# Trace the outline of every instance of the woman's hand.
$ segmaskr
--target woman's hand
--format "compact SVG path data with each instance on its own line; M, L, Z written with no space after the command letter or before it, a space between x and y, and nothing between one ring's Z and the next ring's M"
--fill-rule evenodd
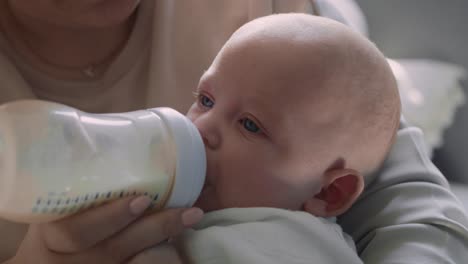
M131 263L145 263L140 259L146 259L149 255L153 258L152 263L169 263L166 259L177 259L176 252L162 242L180 233L184 228L189 227L198 222L203 217L203 212L199 208L181 209L169 209L140 217L150 204L150 198L143 196L142 197L122 199L55 222L43 224L35 224L31 225L15 256L6 263L13 264L44 263L48 264L63 263L71 264L78 263L91 263L108 264L125 263L131 260Z

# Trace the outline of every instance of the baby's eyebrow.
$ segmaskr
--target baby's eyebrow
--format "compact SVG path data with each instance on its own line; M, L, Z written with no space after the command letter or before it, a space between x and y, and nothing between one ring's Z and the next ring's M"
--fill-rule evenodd
M200 79L197 89L197 91L200 91L200 88L203 88L203 90L206 90L210 92L213 90L212 85L212 78L210 74L204 74Z

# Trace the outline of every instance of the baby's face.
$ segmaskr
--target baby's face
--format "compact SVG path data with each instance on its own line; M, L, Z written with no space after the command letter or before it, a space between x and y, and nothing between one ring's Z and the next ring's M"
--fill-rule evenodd
M373 170L379 166L389 148L398 125L399 115L399 97L394 78L383 56L371 42L338 23L312 16L287 14L261 18L248 23L233 34L200 80L197 90L197 99L189 111L188 116L198 128L204 140L208 162L206 183L201 195L195 205L207 211L232 207L274 207L295 210L304 210L318 216L336 216L347 210L362 192L364 185L363 174Z
M333 136L333 119L337 111L324 94L321 65L295 59L304 55L301 50L292 50L287 47L271 47L272 50L242 45L239 47L228 47L221 52L199 82L196 101L189 110L188 116L198 128L204 140L208 163L206 184L196 205L207 211L231 207L275 207L296 210L300 210L304 201L321 191L322 174L334 160L330 153L335 152L333 144L327 144Z

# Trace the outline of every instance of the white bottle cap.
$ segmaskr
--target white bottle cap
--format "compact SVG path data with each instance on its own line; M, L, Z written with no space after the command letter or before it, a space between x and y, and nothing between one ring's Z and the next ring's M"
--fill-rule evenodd
M192 122L182 114L171 108L159 107L148 110L158 115L165 123L172 134L175 142L177 159L176 169L176 173L171 194L167 202L165 207L169 208L184 207L188 207L192 206L199 196L204 185L206 170L206 155L203 141L198 130Z

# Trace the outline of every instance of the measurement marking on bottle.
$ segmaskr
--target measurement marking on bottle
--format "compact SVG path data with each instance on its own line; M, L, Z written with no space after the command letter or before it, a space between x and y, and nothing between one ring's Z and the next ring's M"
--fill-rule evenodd
M41 198L43 197L38 197L30 210L35 214L53 214L58 215L71 214L86 209L95 207L106 202L106 200L115 199L130 196L139 196L143 195L149 197L151 201L150 209L157 208L158 206L159 194L148 191L133 189L120 189L122 190L99 192L86 193L82 195L68 196L71 194L61 193L60 196Z

